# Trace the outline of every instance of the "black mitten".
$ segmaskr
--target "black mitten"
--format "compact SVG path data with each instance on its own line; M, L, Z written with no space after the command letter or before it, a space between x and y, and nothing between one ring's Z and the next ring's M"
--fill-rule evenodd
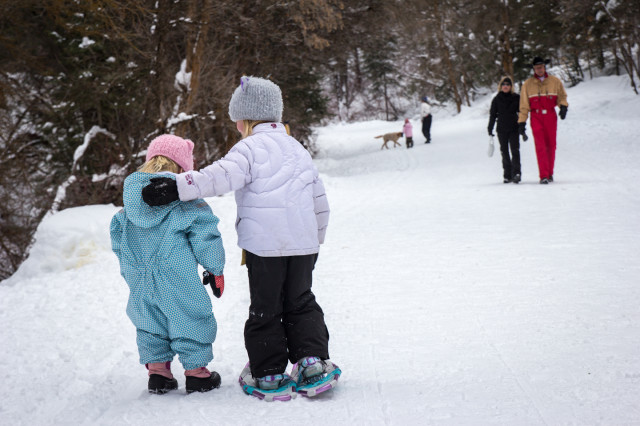
M561 105L560 108L559 115L562 120L563 120L566 118L567 110L568 110L567 106Z
M224 290L224 275L217 276L207 271L203 271L203 285L211 284L212 291L215 297L220 298Z
M150 206L159 206L168 204L179 199L177 184L175 180L167 177L160 177L150 179L151 183L142 189L142 197L144 202Z
M526 129L525 131L526 126L526 122L520 122L522 123L518 123L518 131L519 133L522 137L523 141L527 141L528 140L528 136L526 134Z

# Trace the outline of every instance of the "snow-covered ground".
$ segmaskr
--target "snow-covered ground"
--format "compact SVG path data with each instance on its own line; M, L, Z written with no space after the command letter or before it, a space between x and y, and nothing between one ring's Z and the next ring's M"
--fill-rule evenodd
M634 95L624 77L603 77L568 89L570 107L567 119L559 122L555 184L539 185L532 138L522 145L523 183L503 185L499 152L488 159L486 127L491 94L455 116L441 109L434 117L431 145L424 145L417 118L413 120L416 147L380 151L379 134L401 130L402 121L333 125L319 129L317 161L333 208L329 230L316 267L314 290L327 318L332 359L344 370L339 387L316 398L268 403L243 395L236 378L246 361L242 332L249 304L247 279L234 233L235 205L232 194L207 200L219 218L228 258L225 295L213 301L219 328L211 366L222 375L223 387L210 393L186 395L181 365L172 364L181 388L163 397L146 393L146 370L138 364L135 330L124 313L128 292L110 248L108 224L117 206L92 206L60 211L41 224L31 256L14 276L0 284L0 425L296 424L445 425L640 425L640 214L640 146L637 142L640 96Z

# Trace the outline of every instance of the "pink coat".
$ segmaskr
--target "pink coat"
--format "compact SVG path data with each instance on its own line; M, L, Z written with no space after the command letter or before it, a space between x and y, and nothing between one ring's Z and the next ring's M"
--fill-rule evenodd
M410 122L406 122L403 127L403 132L405 137L412 137L412 125Z

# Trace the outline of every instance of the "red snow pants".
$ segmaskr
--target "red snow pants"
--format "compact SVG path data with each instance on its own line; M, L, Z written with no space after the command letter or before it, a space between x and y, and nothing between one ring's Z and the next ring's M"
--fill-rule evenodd
M539 175L540 179L552 177L554 170L556 144L557 122L557 116L554 107L547 109L532 109L530 121L534 140L539 171Z

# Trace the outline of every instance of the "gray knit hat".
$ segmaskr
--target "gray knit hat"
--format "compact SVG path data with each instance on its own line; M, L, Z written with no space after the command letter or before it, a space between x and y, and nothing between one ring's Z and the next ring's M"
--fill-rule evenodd
M250 76L242 76L240 85L235 90L231 98L229 106L229 115L232 121L247 120L255 120L280 122L282 117L283 105L282 94L280 88L274 83L268 80L262 78Z

